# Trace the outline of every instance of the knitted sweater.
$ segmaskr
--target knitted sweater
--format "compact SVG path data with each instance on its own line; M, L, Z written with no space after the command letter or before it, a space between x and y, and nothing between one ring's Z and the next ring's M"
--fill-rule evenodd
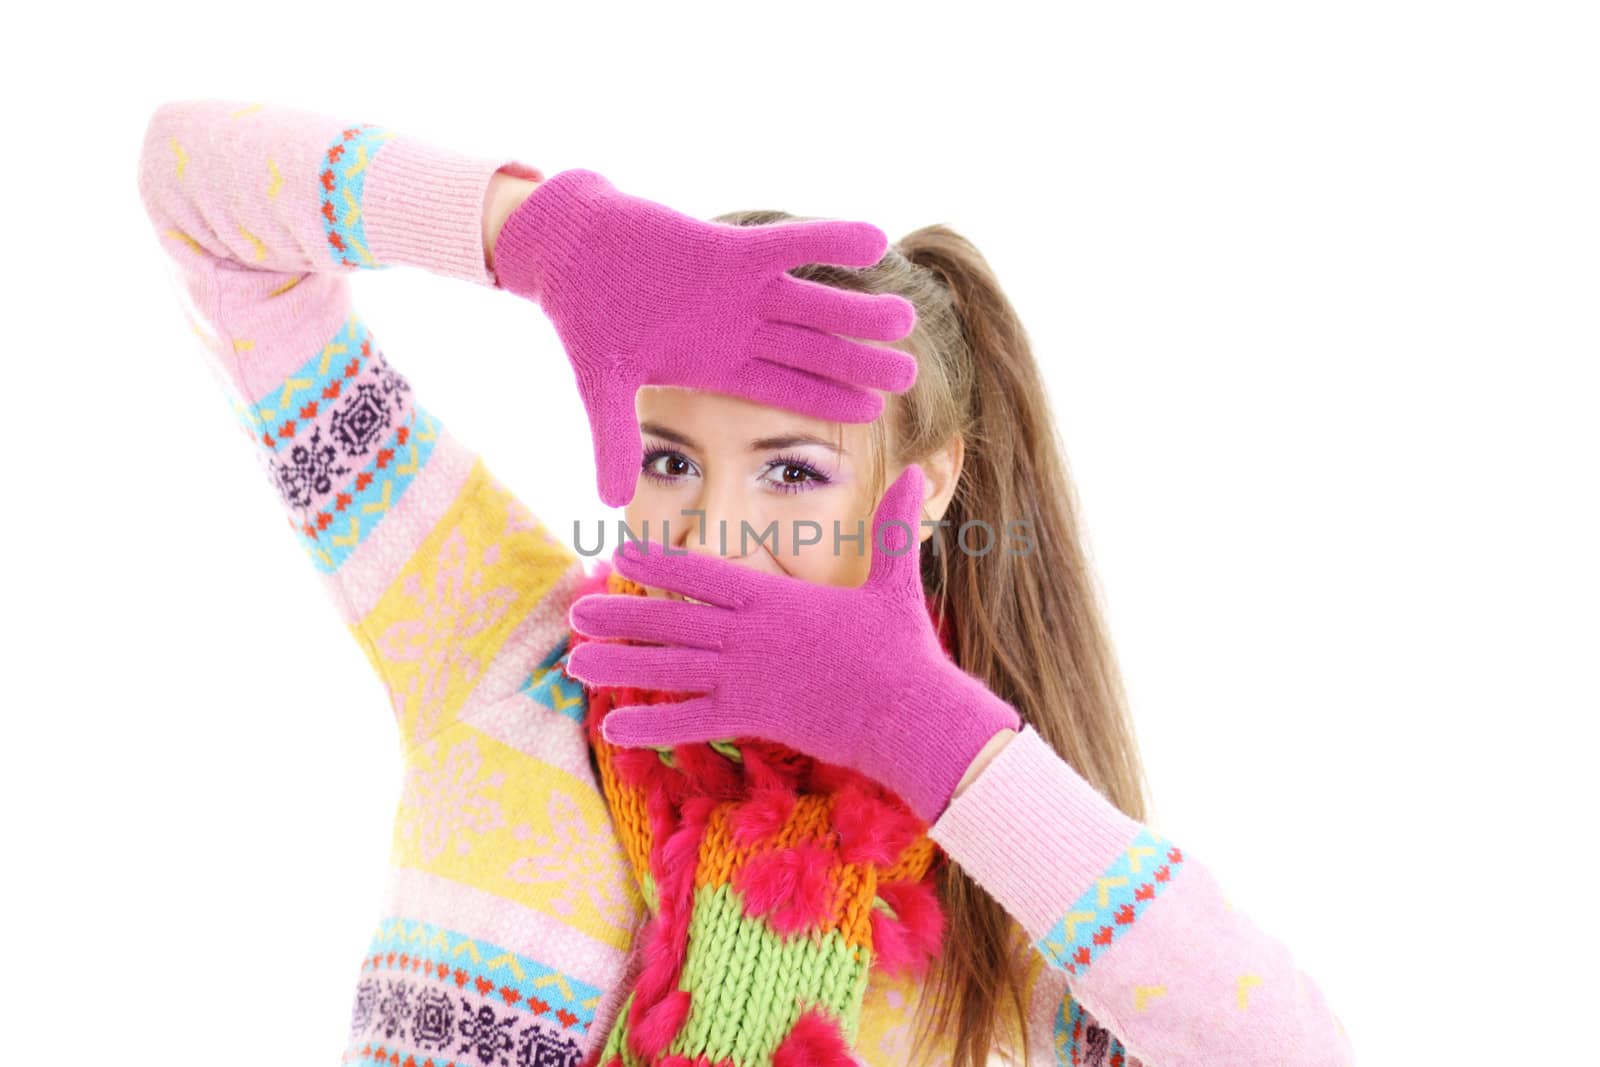
M287 525L390 699L405 763L384 906L356 975L346 1064L577 1065L607 1033L640 962L635 937L647 911L610 817L583 728L584 689L565 674L568 604L588 575L578 554L549 530L419 399L352 304L348 273L407 265L490 288L481 221L489 178L498 170L536 180L544 175L518 159L464 155L371 123L260 104L195 99L161 105L148 121L137 172L140 192L189 323L281 500ZM1007 744L929 830L929 836L1008 910L1028 939L1028 1049L1037 1064L1349 1064L1352 1046L1322 993L1285 947L1230 905L1208 867L1176 843L1119 812L1028 726ZM867 989L854 1051L864 1065L903 1064L920 987L878 979Z

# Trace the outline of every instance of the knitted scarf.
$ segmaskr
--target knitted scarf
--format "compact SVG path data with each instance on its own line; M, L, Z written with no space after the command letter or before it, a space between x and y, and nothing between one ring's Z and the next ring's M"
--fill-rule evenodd
M926 825L899 797L859 772L824 763L773 742L751 738L652 748L621 748L606 742L599 725L614 706L678 702L693 694L586 685L585 725L610 811L650 916L642 929L642 966L607 1038L584 1067L845 1067L858 1062L851 1052L870 973L922 977L939 950L945 926L935 879L946 857L926 835ZM604 564L580 591L644 595L645 589ZM586 639L572 631L572 648ZM949 631L939 632L948 653Z

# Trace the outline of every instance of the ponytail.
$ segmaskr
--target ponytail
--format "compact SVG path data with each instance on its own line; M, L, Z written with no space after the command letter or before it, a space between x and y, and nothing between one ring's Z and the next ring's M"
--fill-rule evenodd
M964 449L960 475L939 531L920 548L924 588L934 596L957 663L1010 703L1052 748L1123 813L1140 822L1146 820L1145 783L1119 672L1079 530L1076 497L1029 337L989 265L971 242L946 225L933 224L906 235L873 267L856 270L813 263L789 272L800 278L869 293L896 293L914 304L918 323L902 344L918 358L918 376L910 390L894 397L871 431L877 459L875 500L886 489L886 467L921 461L960 435ZM1029 982L1042 964L1021 926L956 864L943 865L939 887L947 921L942 953L925 981L911 1063L934 1036L953 1043L954 1067L982 1067L992 1047L1010 1047L1028 1061L1026 1025ZM717 221L756 226L799 218L784 212L761 211L720 215ZM984 538L962 540L963 529Z

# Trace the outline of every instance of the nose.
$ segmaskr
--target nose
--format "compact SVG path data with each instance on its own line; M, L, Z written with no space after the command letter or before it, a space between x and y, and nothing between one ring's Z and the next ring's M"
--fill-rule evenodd
M716 511L706 508L703 514L693 513L683 516L686 527L682 538L677 539L679 546L690 552L735 560L742 556L737 535L738 519L725 511Z
M708 478L696 499L684 508L689 512L673 523L683 522L683 533L673 540L675 545L688 551L739 562L751 554L754 538L746 537L742 546L740 534L742 522L748 521L754 526L754 518L737 486L716 483Z

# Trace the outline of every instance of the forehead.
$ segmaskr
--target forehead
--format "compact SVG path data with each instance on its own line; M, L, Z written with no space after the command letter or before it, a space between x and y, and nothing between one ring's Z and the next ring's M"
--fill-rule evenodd
M636 396L636 410L640 423L654 423L688 436L705 448L746 448L753 439L794 434L811 434L829 442L839 442L846 451L858 454L868 446L869 424L841 423L755 402L745 398L700 390L663 386L643 386Z

